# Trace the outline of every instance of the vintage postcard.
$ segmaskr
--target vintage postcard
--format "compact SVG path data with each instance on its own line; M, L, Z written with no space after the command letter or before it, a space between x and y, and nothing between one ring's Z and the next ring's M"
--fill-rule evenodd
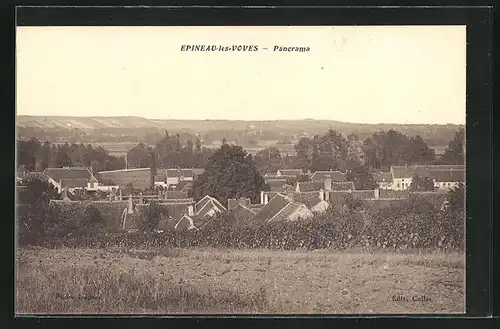
M17 135L16 256L15 314L150 314L154 315L203 314L465 314L465 198L466 26L423 26L112 26L19 26L16 30L16 124Z

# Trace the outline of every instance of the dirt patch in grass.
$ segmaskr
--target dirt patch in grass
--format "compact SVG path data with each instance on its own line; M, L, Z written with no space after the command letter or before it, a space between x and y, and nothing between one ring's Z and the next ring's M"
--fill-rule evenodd
M166 314L185 313L196 314L235 313L256 314L314 313L329 314L460 313L465 312L464 269L464 255L447 253L418 253L414 254L317 251L298 252L260 250L255 251L206 249L185 250L179 249L128 250L122 249L37 249L18 249L17 256L17 302L16 309L18 313L133 313Z

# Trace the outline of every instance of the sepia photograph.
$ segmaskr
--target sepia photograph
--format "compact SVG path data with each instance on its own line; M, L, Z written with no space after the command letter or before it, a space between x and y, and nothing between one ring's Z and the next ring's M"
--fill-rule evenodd
M141 315L448 314L466 314L465 196L466 184L466 25L366 26L16 26L16 158L15 315Z

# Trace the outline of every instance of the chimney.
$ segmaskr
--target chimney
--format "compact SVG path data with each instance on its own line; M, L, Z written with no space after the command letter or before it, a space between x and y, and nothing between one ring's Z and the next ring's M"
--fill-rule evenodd
M375 188L374 191L374 193L375 199L379 199L379 188Z
M193 205L190 205L188 208L188 214L189 216L193 216L194 214L194 209Z
M128 204L128 214L133 214L133 209L132 194L129 195Z
M326 191L330 191L331 189L332 184L332 180L331 177L326 177L324 180L324 190Z
M321 200L325 200L325 192L322 188L319 192L319 197Z
M260 203L263 204L264 204L264 191L260 191Z

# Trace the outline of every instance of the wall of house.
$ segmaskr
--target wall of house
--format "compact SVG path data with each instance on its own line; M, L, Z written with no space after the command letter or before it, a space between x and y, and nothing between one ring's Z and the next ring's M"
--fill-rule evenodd
M411 184L412 180L412 178L395 178L392 185L391 189L396 190L405 190L409 188Z
M459 183L457 182L435 182L434 184L435 188L437 188L441 190L448 190L459 186Z

